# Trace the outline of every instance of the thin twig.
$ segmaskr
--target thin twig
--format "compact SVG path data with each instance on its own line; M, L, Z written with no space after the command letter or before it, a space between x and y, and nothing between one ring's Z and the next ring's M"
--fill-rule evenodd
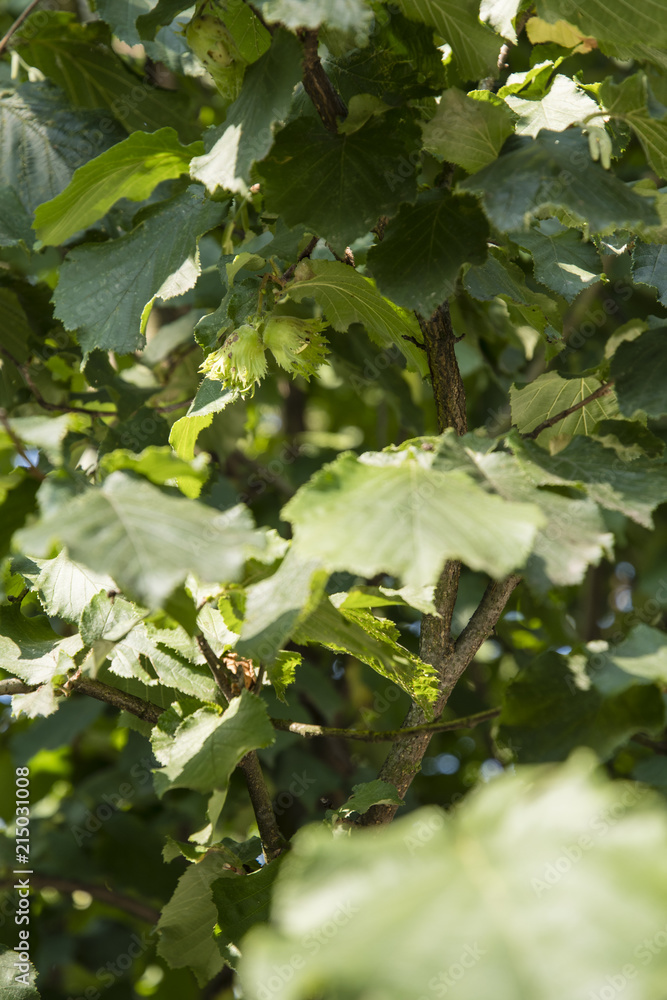
M507 39L500 49L496 66L496 73L489 76L480 82L479 89L493 91L495 87L499 74L507 67L506 61L512 48L514 47L515 43ZM517 22L515 30L518 39L533 12L532 6L521 16Z
M234 680L223 663L216 655L208 642L204 636L200 634L196 638L197 643L221 692L228 703L234 698L233 687Z
M521 437L525 439L535 439L543 431L553 426L575 412L584 407L593 401L608 394L612 391L614 383L613 379L598 388L588 396L564 410L542 422L529 432L521 434Z
M175 403L167 404L158 404L151 408L160 413L167 413L175 411L182 408L189 407L194 400L194 396L189 398Z
M441 720L431 723L394 730L361 730L322 726L272 718L271 722L275 729L294 733L305 738L324 737L333 737L371 742L386 742L404 739L418 733L434 733L470 729L499 715L501 710L498 706L469 716L452 720Z
M41 470L32 462L27 454L23 444L20 439L16 434L11 425L6 412L4 409L0 409L0 421L11 440L15 449L25 464L24 467L29 475L42 482L46 477L45 473Z
M0 55L3 53L13 35L27 18L41 0L32 0L29 4L15 20L8 31L0 41Z
M136 918L151 924L157 923L160 916L160 912L142 901L126 896L100 885L79 880L41 874L31 874L30 879L30 886L37 889L46 888L52 888L63 893L71 893L77 891L83 891L99 901L117 909L123 910ZM15 879L5 879L0 882L0 891L5 891L14 887Z
M297 264L302 260L309 257L315 248L319 240L319 237L314 236L303 251L299 255L296 262L288 267L282 275L281 280L282 284L291 279L295 271Z

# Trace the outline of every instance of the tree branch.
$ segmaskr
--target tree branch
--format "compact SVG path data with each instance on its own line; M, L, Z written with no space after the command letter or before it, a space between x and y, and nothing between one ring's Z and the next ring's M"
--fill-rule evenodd
M99 901L117 909L122 910L139 919L148 923L156 924L161 912L139 900L118 893L103 886L74 879L67 879L54 876L33 873L30 877L30 885L35 888L52 888L64 893L71 893L75 891L83 891ZM0 891L13 889L15 879L0 880Z
M588 396L573 405L541 423L531 431L521 434L521 437L525 439L534 439L538 437L541 432L553 426L575 412L584 407L594 400L609 394L612 391L614 384L613 378L610 381L602 385Z
M304 46L303 73L303 87L310 98L326 128L336 134L338 127L338 117L345 118L348 110L322 66L318 52L318 31L304 29L299 34Z
M386 742L405 739L415 734L430 734L461 729L470 729L499 715L501 708L492 708L466 717L445 721L441 720L417 726L395 730L363 730L329 727L272 718L271 722L275 729L294 733L305 738L318 737L332 737L359 740L366 742Z
M271 799L256 751L251 751L243 757L238 766L244 774L264 853L267 863L274 859L288 847L287 842L279 830ZM231 702L234 696L234 685L241 679L233 677L225 663L216 655L203 635L198 635L197 642L219 687L227 702Z
M438 428L439 434L451 426L460 435L467 433L466 400L464 387L455 353L456 338L452 326L448 301L437 308L428 321L417 315L424 337L436 408Z
M267 862L272 861L288 847L287 842L279 830L271 799L264 777L258 757L255 751L250 751L241 761L239 765L245 777L265 856Z
M4 51L13 35L28 17L41 0L32 0L16 19L7 32L0 41L0 56Z

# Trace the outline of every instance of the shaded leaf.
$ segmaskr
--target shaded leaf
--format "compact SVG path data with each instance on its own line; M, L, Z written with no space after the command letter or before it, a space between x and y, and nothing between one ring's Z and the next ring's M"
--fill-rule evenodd
M583 240L580 233L564 226L555 219L547 219L536 223L528 230L510 234L512 240L532 254L534 265L535 279L570 302L583 290L600 281L602 276L602 263L594 245Z
M510 445L533 482L543 484L580 486L592 500L604 507L624 514L650 530L653 525L651 512L667 499L667 465L640 457L629 463L618 458L616 452L585 436L577 436L561 452L551 455L534 442L510 438Z
M263 702L244 689L239 698L234 699L224 713L212 706L206 706L187 712L178 702L162 715L152 734L152 744L155 755L163 767L154 773L156 793L161 796L169 789L187 787L206 794L214 790L226 792L231 773L245 755L251 750L270 745L274 739L274 732Z
M657 223L658 218L648 199L640 197L613 175L591 160L587 138L577 130L558 132L543 130L533 139L523 136L512 137L506 142L503 154L494 162L463 182L460 187L480 195L489 218L502 231L527 229L532 218L564 210L574 222L588 225L593 233L610 228L621 229Z
M498 39L490 28L479 20L479 4L472 0L398 0L399 9L409 18L422 21L435 29L440 36L452 47L459 75L466 80L477 80L495 68L498 56Z
M486 256L486 242L489 235L488 224L475 199L471 197L451 194L447 191L434 190L420 195L415 206L403 205L397 216L389 222L382 241L371 248L368 257L369 268L384 295L403 307L416 310L427 317L455 291L457 275L463 262L482 263Z
M25 209L30 213L40 204L55 197L67 186L75 170L125 136L123 131L111 121L109 128L102 132L100 123L107 120L100 111L75 110L67 103L61 91L45 83L31 83L20 86L15 93L0 95L0 166L4 183L16 191Z
M54 295L54 313L68 329L77 330L79 342L86 356L96 348L128 353L143 345L144 331L155 298L167 299L181 294L194 285L199 274L198 240L201 235L219 224L225 215L226 205L210 201L200 186L194 185L174 198L148 209L132 233L106 243L80 246L71 251L62 266L59 282ZM174 231L179 233L179 240L173 240Z
M515 117L505 101L489 91L482 90L474 91L467 95L453 87L443 93L433 118L423 126L424 145L427 150L449 162L458 164L470 173L474 173L495 160L506 138L513 133Z
M334 134L327 131L318 119L300 118L290 123L278 133L269 154L258 167L267 210L279 214L290 227L302 223L341 250L371 229L382 214L392 215L403 201L413 201L416 194L415 171L408 158L419 144L419 128L400 111L390 111L380 119L374 118L352 134Z
M280 29L272 37L271 48L247 70L240 95L229 109L223 125L209 131L205 137L206 153L194 158L191 164L191 177L203 183L212 193L219 187L234 192L247 193L252 164L267 155L273 143L273 126L287 116L294 88L301 78L301 47L293 35Z
M404 804L395 787L391 783L380 780L375 780L370 782L360 784L353 786L352 794L343 805L335 811L338 816L346 817L353 813L364 814L374 805L382 804L402 806Z
M551 651L531 661L512 682L506 692L500 720L499 738L516 749L520 761L531 762L562 760L578 745L589 746L605 761L638 730L655 731L664 724L664 709L660 695L655 687L638 684L616 693L605 694L596 687L581 688L565 657Z
M615 381L615 388L618 398L619 409L625 416L631 416L637 411L643 411L650 417L659 417L667 414L667 394L665 390L667 383L667 326L645 331L635 340L622 342L617 348L611 360L611 374Z

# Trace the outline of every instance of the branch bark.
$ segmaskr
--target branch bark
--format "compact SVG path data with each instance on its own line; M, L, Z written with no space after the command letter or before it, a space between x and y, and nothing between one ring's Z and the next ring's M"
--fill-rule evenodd
M99 901L114 908L119 909L141 920L151 924L157 923L161 912L139 900L118 893L103 886L74 879L67 879L54 876L39 874L32 874L29 879L32 888L53 888L64 893L71 893L75 891L83 891ZM15 879L0 881L0 891L12 890Z
M396 730L363 730L329 727L306 723L295 722L288 720L272 718L271 722L275 729L294 733L303 737L330 737L359 740L366 742L385 742L406 739L416 734L433 734L439 732L469 729L500 715L501 708L492 708L469 716L446 721L442 720L410 728L403 728Z
M303 87L310 98L326 128L336 134L338 127L338 118L345 118L347 114L347 109L342 99L335 89L330 79L322 66L318 52L318 34L316 30L304 30L299 33L304 46L303 73Z
M420 658L436 667L439 678L439 696L434 706L435 718L441 714L454 687L484 640L491 634L506 603L519 578L511 577L504 581L491 583L469 623L455 642L452 633L452 619L457 595L461 566L460 562L449 561L445 565L436 589L435 604L440 616L423 616L420 644ZM428 320L417 316L424 338L433 388L439 433L450 427L460 436L467 432L466 402L465 391L455 352L455 337L448 305L445 301ZM380 779L393 783L402 798L421 767L421 762L436 728L427 724L422 709L413 703L402 728L410 734L395 739L379 775ZM361 825L374 825L390 822L396 812L397 806L379 805L371 808L360 820Z

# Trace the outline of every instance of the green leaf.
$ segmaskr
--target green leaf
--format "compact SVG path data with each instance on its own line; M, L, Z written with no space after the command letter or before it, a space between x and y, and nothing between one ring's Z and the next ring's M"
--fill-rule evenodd
M65 92L73 105L84 108L103 108L107 110L106 124L110 115L130 132L137 130L152 131L169 125L175 126L182 137L191 137L192 127L186 116L186 105L180 95L153 87L130 70L111 48L108 28L101 22L77 23L75 15L56 11L40 11L29 18L15 36L14 47L28 64L37 68Z
M380 295L372 281L345 264L333 261L313 260L308 263L309 277L289 283L285 289L290 298L297 302L311 297L320 306L327 320L335 330L344 331L353 323L362 323L372 339L405 356L410 367L423 375L427 375L428 367L424 350L413 344L409 338L421 342L421 331L414 317Z
M438 683L435 669L397 643L398 629L389 619L379 619L367 611L336 609L329 598L325 597L311 614L298 625L294 633L294 641L298 644L318 644L339 653L346 653L367 664L381 676L398 685L420 706L428 716L432 715L432 705L438 698Z
M497 37L490 28L479 20L479 4L473 0L398 0L398 6L402 13L414 20L419 20L433 27L442 38L451 46L459 75L465 80L477 80L496 67L499 47Z
M98 111L75 110L65 101L61 90L44 83L23 84L13 93L0 95L0 166L4 183L16 191L23 206L30 213L41 203L52 199L66 187L76 169L123 137L123 131ZM100 126L103 122L110 126L103 131Z
M420 195L415 206L403 205L397 217L389 222L382 241L370 249L368 265L383 294L403 307L416 310L427 317L455 291L457 275L463 262L481 264L486 256L486 242L489 235L488 224L476 200L470 196L453 195L447 191L434 190Z
M373 18L373 11L364 0L260 0L259 6L265 20L269 22L279 22L292 31L301 28L316 29L323 25L344 32L354 32L354 45L361 47L368 43L368 34Z
M576 85L575 81L564 75L556 74L547 93L540 98L528 100L511 93L503 93L504 99L517 117L516 128L517 134L535 137L543 129L548 129L554 132L561 132L578 122L586 122L592 125L604 126L604 117L597 103Z
M184 786L206 794L214 790L226 792L232 771L249 751L270 745L274 739L274 731L268 717L264 702L244 689L239 698L235 698L224 713L212 706L206 706L187 713L179 702L162 715L153 731L151 740L154 753L163 767L155 772L155 788L160 797L168 790Z
M351 813L365 814L373 805L380 804L403 806L404 803L393 784L380 780L375 780L370 782L360 784L353 786L353 793L342 806L335 810L336 814L342 817L348 817Z
M663 244L645 243L637 241L632 251L632 271L635 282L650 286L658 290L658 301L667 306L667 245Z
M25 971L16 967L17 957L17 951L0 944L0 1000L40 1000L40 996L34 984L38 973L31 961L24 963L26 967ZM21 980L17 980L17 975L21 975Z
M521 762L540 762L562 760L577 746L589 746L605 761L638 730L650 731L659 730L664 723L665 710L656 687L637 684L619 693L606 695L594 687L580 689L575 674L569 669L566 658L552 651L532 660L507 688L500 720L499 739L515 748Z
M642 411L650 417L660 417L667 414L667 395L664 390L667 383L667 326L645 331L635 340L622 342L615 351L611 361L611 375L614 379L619 408L624 415L630 417L637 411Z
M534 224L530 229L517 233L511 233L509 237L521 247L529 251L533 258L535 279L570 302L583 290L600 281L602 277L602 265L598 252L592 243L584 241L580 233L564 226L555 219L545 219Z
M530 383L523 386L512 385L510 392L512 422L522 434L529 433L542 423L585 399L600 388L602 383L594 377L574 377L564 378L556 372L550 372L541 375ZM618 405L615 394L611 392L593 400L540 433L537 439L542 446L555 437L566 437L589 434L600 420L615 416L618 412Z
M39 206L35 214L34 227L42 243L57 245L104 216L114 203L124 197L137 202L146 199L160 182L177 177L188 172L190 159L201 151L201 143L182 146L173 128L164 128L154 133L137 132L78 169L67 188L53 200Z
M619 459L613 449L606 448L596 441L584 436L574 437L566 448L551 456L537 444L512 438L510 444L532 481L539 485L576 485L583 489L591 499L605 508L620 512L650 530L653 526L651 512L667 498L667 465L640 457L629 463Z
M190 0L158 0L150 11L138 17L136 26L141 39L153 39L160 27L170 25L177 15L193 6Z
M301 223L341 250L374 227L380 215L392 215L403 201L413 201L416 195L416 176L408 158L420 144L419 127L399 110L387 112L381 119L373 118L351 135L334 134L326 130L318 119L300 118L290 123L278 133L269 154L258 167L267 210L279 214L290 228Z
M317 559L302 560L292 547L275 573L264 580L247 588L244 620L236 650L242 656L268 663L272 662L283 645L292 634L298 622L318 605L329 575Z
M656 683L663 689L667 684L667 639L661 630L644 624L639 624L634 627L625 640L605 653L605 659L629 674L634 678L639 677Z
M430 468L413 447L401 452L362 456L361 460L348 452L324 467L287 503L282 515L294 525L295 544L304 557L320 558L330 570L346 570L370 578L383 571L401 577L408 585L423 586L436 583L446 559L460 559L472 568L500 578L522 565L530 551L538 527L545 522L535 505L507 503L476 486L464 472L444 473Z
M517 37L513 22L521 5L521 0L482 0L480 7L480 20L489 22L496 31L512 42L516 44Z
M27 249L32 248L34 241L34 234L31 228L31 219L21 202L15 189L9 186L0 186L0 247L21 247ZM3 296L10 294L3 288L1 292Z
M564 19L577 27L584 36L594 37L603 51L609 55L642 60L649 60L665 65L665 51L667 47L667 28L662 0L647 0L639 6L632 6L623 0L568 0L566 6L562 0L537 0L537 13L539 17L552 23Z
M127 469L144 476L156 485L176 486L185 496L195 499L200 495L202 488L210 475L206 464L185 461L177 457L169 445L159 447L150 446L138 454L124 449L118 449L108 453L101 458L100 467L106 475L118 470Z
M116 37L131 46L140 44L142 39L137 30L136 23L138 17L147 15L155 5L155 0L96 0L96 10L99 15L109 26Z
M598 95L606 110L612 116L628 123L636 134L653 169L658 176L667 177L667 109L655 99L650 90L645 73L637 73L616 85L610 77L603 81L598 90Z
M58 673L64 673L75 664L71 658L84 646L81 637L77 634L64 638L55 633L45 617L26 618L16 605L0 607L0 660L3 669L30 684L36 684L48 681Z
M218 187L247 195L251 167L255 161L263 159L271 148L273 141L273 126L287 116L295 87L302 77L301 48L296 38L286 31L278 29L273 36L270 49L247 70L240 95L229 109L223 125L209 131L205 136L206 153L194 158L191 165L191 177L203 183L211 193Z
M210 981L222 968L223 960L213 934L217 918L217 910L213 901L211 885L225 873L227 861L226 855L212 848L196 863L189 865L179 879L173 895L162 911L157 927L159 938L157 952L172 969L187 967L193 971L201 987Z
M301 654L289 651L280 651L274 662L267 667L267 675L274 689L275 694L280 701L287 703L285 695L286 688L295 681L296 669L301 664L302 660Z
M538 532L524 575L531 587L543 594L555 584L560 586L581 583L589 564L597 565L613 548L613 536L606 529L598 507L590 500L580 500L562 496L549 490L536 488L514 457L502 452L485 452L480 440L471 435L459 438L449 431L439 441L433 467L444 469L464 471L482 485L509 501L535 504L544 514L546 523Z
M314 825L299 831L274 887L271 926L253 929L244 942L239 978L246 995L257 996L271 982L273 1000L305 1000L317 994L356 1000L376 994L386 1000L455 994L458 1000L478 1000L482 997L555 999L611 996L609 979L625 967L636 974L637 997L660 1000L667 968L667 951L646 946L664 926L663 898L667 889L667 865L659 854L667 832L667 817L660 799L634 784L609 780L593 770L592 754L580 753L565 766L525 768L481 786L451 814L430 806L379 829L377 837L332 837ZM521 941L520 961L508 943ZM569 919L554 919L554 913L571 915Z
M424 145L427 150L449 162L458 164L471 174L476 172L496 159L505 140L514 130L515 116L504 101L490 91L476 90L467 95L453 87L444 92L438 104L434 117L423 126Z
M238 946L242 938L254 925L268 923L272 889L284 855L283 855L256 871L246 874L226 871L223 876L212 884L213 899L218 912L218 924L222 933L218 939L222 946L232 944Z
M509 260L507 252L498 247L491 246L484 264L467 268L463 278L463 286L471 296L482 301L490 301L498 296L526 306L536 302L536 294L527 286L524 272L518 265Z
M176 421L172 426L169 437L169 441L179 459L189 462L194 458L194 450L199 433L212 423L214 415L239 398L239 392L224 387L221 381L205 378L200 385L196 395L185 416Z
M48 615L58 617L77 625L84 609L101 590L106 591L115 589L115 582L105 573L98 574L70 560L64 550L56 558L43 562L35 585L39 593L41 603Z
M210 582L237 580L242 572L248 546L262 548L263 536L253 530L249 513L240 505L222 514L195 501L168 496L155 487L121 472L114 472L99 489L92 488L40 524L21 533L21 542L28 552L42 547L55 537L67 545L71 559L99 573L108 572L124 591L151 607L160 606L190 571Z
M506 141L503 154L494 162L463 182L460 187L480 195L489 218L502 231L527 229L532 218L564 210L578 224L589 226L592 232L600 232L609 228L621 229L657 223L658 217L648 200L640 197L609 172L591 160L587 139L577 130L569 130L562 133L544 130L533 139L521 135Z
M68 329L78 331L79 342L86 356L96 348L129 353L142 346L149 314L156 298L168 299L181 294L193 286L199 274L198 242L201 235L218 225L225 216L226 205L210 201L201 186L193 185L179 195L146 211L136 228L130 234L102 244L86 245L71 250L62 266L60 279L54 295L54 313ZM172 239L175 232L179 234L179 240Z
M35 510L38 483L34 478L27 476L22 479L15 479L12 488L7 490L0 506L0 557L4 557L9 552L14 533L23 526L27 518Z

